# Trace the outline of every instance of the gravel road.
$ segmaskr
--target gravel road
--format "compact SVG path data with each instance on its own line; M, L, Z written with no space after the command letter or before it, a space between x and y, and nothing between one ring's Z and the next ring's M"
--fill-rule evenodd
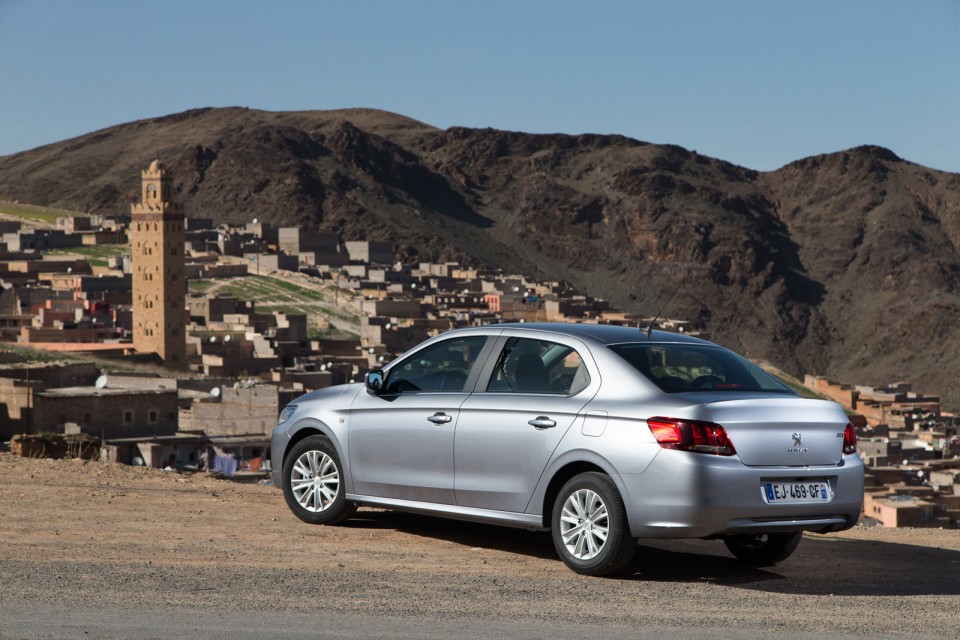
M0 638L346 638L623 637L726 638L903 637L960 638L960 530L859 528L826 536L808 535L795 555L775 568L755 569L739 564L718 541L655 541L642 544L631 575L620 579L587 578L570 572L553 554L549 535L366 509L344 527L319 527L303 524L289 513L277 489L185 474L91 462L23 459L0 453Z

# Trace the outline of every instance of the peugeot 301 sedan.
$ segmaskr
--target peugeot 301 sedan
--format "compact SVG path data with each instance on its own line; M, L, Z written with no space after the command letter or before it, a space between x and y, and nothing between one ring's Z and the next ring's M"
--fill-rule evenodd
M308 523L332 524L346 520L362 505L549 531L559 556L574 571L592 576L619 573L629 566L640 538L712 538L722 540L733 555L752 566L772 565L792 555L805 531L821 533L844 530L856 525L862 507L864 478L853 429L840 405L802 397L748 360L710 342L680 334L613 326L547 323L498 325L455 330L432 338L358 382L307 393L283 409L272 435L273 478L294 514Z

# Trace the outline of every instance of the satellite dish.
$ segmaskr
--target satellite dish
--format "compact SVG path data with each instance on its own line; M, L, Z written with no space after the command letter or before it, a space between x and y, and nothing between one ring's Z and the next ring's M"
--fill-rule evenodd
M95 387L99 389L107 388L108 378L106 375L101 375L96 379L95 383Z
M70 274L72 273L72 267L68 267L67 269L67 273Z
M216 336L210 336L209 338L209 342L211 343L215 343L216 341Z
M230 335L226 335L223 339L223 342L228 342L231 340L231 336Z
M371 348L368 348L368 353L372 354L375 353L375 349L373 347L369 347Z
M257 224L258 222L258 218L253 218L252 222L253 224Z
M390 322L386 323L385 328L389 330L391 327L392 326Z
M327 366L326 364L322 364L320 367L321 372L322 371L326 371L327 370Z
M221 389L219 387L215 387L209 392L212 397L216 398L220 397L221 393Z

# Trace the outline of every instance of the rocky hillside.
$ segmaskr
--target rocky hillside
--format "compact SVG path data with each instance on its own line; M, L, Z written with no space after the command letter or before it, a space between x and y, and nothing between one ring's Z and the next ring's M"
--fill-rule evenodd
M770 173L757 172L673 146L653 145L615 135L535 135L486 129L439 129L401 116L372 110L272 113L243 109L204 109L122 125L0 159L0 199L103 213L127 212L139 189L139 171L158 155L175 173L178 192L190 215L236 222L254 218L339 232L345 238L390 239L406 257L424 259L465 258L475 263L567 280L626 309L653 314L679 282L681 286L667 314L706 320L717 341L755 357L768 359L793 373L814 372L868 384L907 378L924 390L940 392L953 406L960 407L960 393L949 382L960 377L960 175L934 171L903 160L887 149L869 146L803 159Z

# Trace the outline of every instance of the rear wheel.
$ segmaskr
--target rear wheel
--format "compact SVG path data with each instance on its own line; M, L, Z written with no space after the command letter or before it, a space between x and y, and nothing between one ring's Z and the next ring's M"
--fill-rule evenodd
M329 439L321 435L315 435L303 439L292 447L285 458L282 475L284 496L289 507L298 518L311 524L334 524L349 518L356 510L355 505L346 502L340 461L337 451Z
M728 536L723 540L731 553L744 563L756 566L772 566L788 558L796 549L802 538L802 531L792 533L742 534Z
M596 472L588 472L573 477L560 490L554 504L551 521L553 541L557 552L566 565L576 572L587 575L598 576L620 573L630 564L637 546L629 531L624 503L614 483L607 475Z

